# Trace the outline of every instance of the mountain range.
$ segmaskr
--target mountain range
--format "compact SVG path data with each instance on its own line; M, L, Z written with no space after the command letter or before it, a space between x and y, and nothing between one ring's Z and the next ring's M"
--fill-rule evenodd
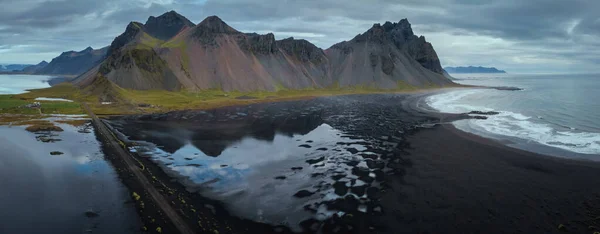
M29 64L8 64L4 65L0 64L0 72L7 72L20 71L29 66L32 66Z
M483 67L479 66L477 67L471 66L467 66L469 67L445 67L444 69L449 73L507 73L503 70L499 70L494 67Z
M115 38L106 51L106 55L102 61L75 79L74 83L85 88L105 89L116 86L127 89L142 90L158 89L174 91L184 90L193 91L212 89L246 91L340 87L365 86L383 89L394 89L402 85L409 85L419 87L448 85L453 83L443 76L443 70L433 47L423 36L415 36L407 19L394 23L376 24L364 33L358 35L351 40L338 43L324 51L306 40L290 38L277 41L272 33L262 35L254 33L243 33L231 27L216 16L208 17L196 25L178 13L171 11L157 17L149 17L146 23L132 22L127 25L125 32ZM42 70L47 71L52 63Z
M36 70L34 74L61 75L79 75L83 73L102 62L105 58L108 47L101 48L96 50L90 47L88 47L81 51L70 51L64 52L59 56L51 60L51 62L41 68Z

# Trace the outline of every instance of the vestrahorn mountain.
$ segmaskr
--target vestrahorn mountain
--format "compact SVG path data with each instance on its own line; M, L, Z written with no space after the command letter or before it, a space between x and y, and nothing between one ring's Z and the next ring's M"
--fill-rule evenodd
M175 91L184 90L193 91L213 89L245 91L341 87L359 86L388 89L409 85L417 87L449 85L453 83L443 76L443 71L436 53L431 44L426 42L425 38L414 35L408 20L404 19L396 23L375 24L372 28L349 41L341 42L324 51L308 41L289 38L277 41L272 33L263 35L252 33L243 33L231 27L216 16L211 16L196 25L172 10L158 17L150 17L145 24L131 21L124 33L116 37L108 49L105 59L96 66L77 78L74 83L82 87L105 89L116 86L127 89L142 90L157 89Z

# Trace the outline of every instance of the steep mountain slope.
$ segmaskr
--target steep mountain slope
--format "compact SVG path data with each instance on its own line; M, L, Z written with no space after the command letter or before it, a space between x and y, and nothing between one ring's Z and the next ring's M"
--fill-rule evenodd
M35 74L67 75L77 75L81 74L85 72L91 68L99 64L105 57L108 47L103 48L95 50L90 47L78 52L74 51L70 51L64 52L59 56L55 58L48 64L43 68L38 70Z
M242 33L232 28L216 16L207 18L195 27L185 32L163 45L159 52L173 70L182 86L189 90L215 89L248 91L259 90L268 90L273 91L279 88L289 88L296 89L300 88L317 87L332 83L327 73L326 57L320 49L306 41L290 38L276 42L273 34L260 35Z
M418 86L444 85L453 84L443 74L438 57L430 43L426 42L424 37L417 37L413 33L410 25L406 19L396 23L387 22L383 25L376 24L366 32L357 36L350 41L339 43L324 51L306 40L298 40L291 38L276 40L273 34L260 35L253 33L243 33L231 27L216 16L208 17L197 25L193 25L188 19L172 11L157 17L150 17L146 23L131 22L123 33L112 42L105 60L99 65L77 78L75 83L84 87L94 84L97 79L102 79L121 88L140 90L160 89L165 90L185 90L194 91L212 89L245 91L317 88L359 86L392 89L407 85Z
M168 67L166 63L156 52L154 48L165 42L157 38L171 38L195 25L185 18L173 11L164 14L158 17L150 17L145 24L137 22L131 22L127 27L124 33L115 38L108 50L106 59L98 66L76 79L75 83L84 86L92 84L99 76L123 88L144 90L149 89L156 89L177 90L181 89L181 85Z
M358 35L350 41L338 43L325 51L330 60L334 79L339 81L341 86L354 85L371 85L381 88L395 88L399 81L415 86L438 85L450 84L451 82L443 76L443 71L436 53L430 43L426 42L423 36L419 37L415 36L408 21L404 19L397 23L386 22L384 25L376 24L366 32Z
M39 63L38 64L29 66L24 68L23 71L23 72L28 73L35 73L40 70L46 67L49 63L45 61L43 61Z

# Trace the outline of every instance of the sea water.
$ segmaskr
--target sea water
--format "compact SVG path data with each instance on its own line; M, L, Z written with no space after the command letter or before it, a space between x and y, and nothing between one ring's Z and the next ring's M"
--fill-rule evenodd
M50 87L48 81L52 76L36 75L0 75L0 94L16 94L23 93L30 89L37 89Z
M427 104L440 112L453 113L463 113L473 111L496 111L500 114L487 116L488 119L473 119L457 121L453 123L458 129L491 138L503 140L518 148L550 155L593 160L600 160L600 74L525 75L507 74L460 74L455 76L457 83L482 86L509 86L524 89L519 91L511 91L488 89L468 89L446 92L431 96L427 98Z

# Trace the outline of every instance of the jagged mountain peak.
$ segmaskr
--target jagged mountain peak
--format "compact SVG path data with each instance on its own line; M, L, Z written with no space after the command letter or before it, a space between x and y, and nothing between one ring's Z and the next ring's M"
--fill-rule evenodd
M108 50L107 55L111 56L110 55L124 46L135 39L139 33L144 31L144 26L141 22L131 21L127 26L125 32L115 38L111 44Z
M202 21L202 22L198 24L198 29L206 31L212 33L230 33L228 34L236 33L240 33L240 32L230 26L217 16L210 16L206 18Z
M190 28L196 26L190 20L174 11L169 11L157 17L150 16L144 26L144 30L150 35L156 38L163 40L167 40L173 37L186 28Z

